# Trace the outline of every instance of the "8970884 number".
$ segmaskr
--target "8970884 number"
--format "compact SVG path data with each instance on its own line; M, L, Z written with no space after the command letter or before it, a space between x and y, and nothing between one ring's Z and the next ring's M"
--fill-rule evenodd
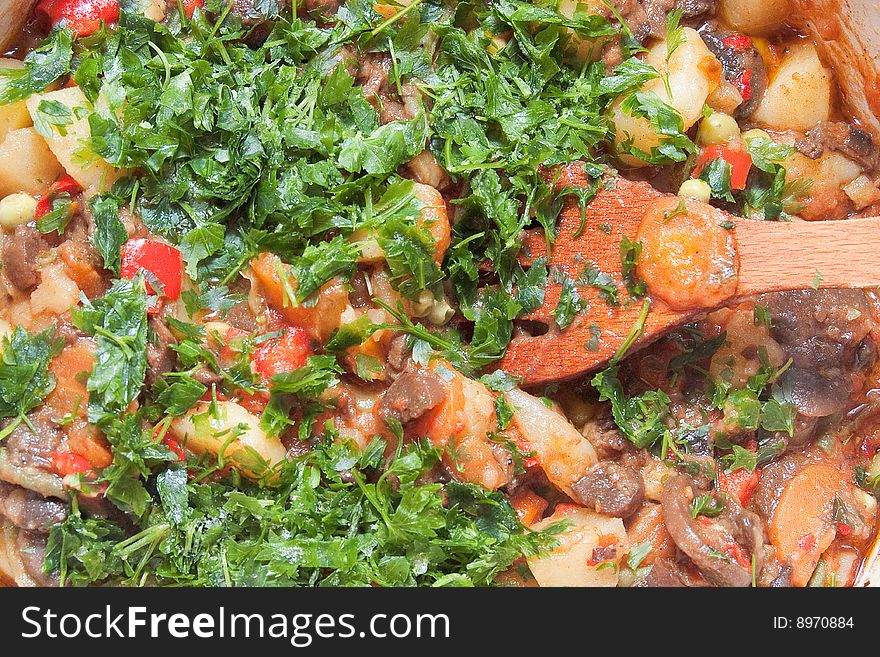
M842 629L847 628L852 629L854 625L853 617L842 617L809 616L805 617L796 617L794 626L798 629Z

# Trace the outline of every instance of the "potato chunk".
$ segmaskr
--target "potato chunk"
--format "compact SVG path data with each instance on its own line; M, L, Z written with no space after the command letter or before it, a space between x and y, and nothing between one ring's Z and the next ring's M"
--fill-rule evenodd
M667 60L667 47L665 41L658 43L649 50L645 60L660 73L662 77L648 82L641 89L646 92L652 92L681 115L685 131L700 119L708 96L717 88L721 79L722 65L709 50L697 32L690 28L682 28L683 41ZM647 153L660 144L661 140L654 127L646 118L633 116L622 109L622 96L610 108L610 117L615 126L615 145L631 140L632 146ZM637 166L646 164L635 157L621 152L620 159L627 164Z
M767 35L778 30L781 24L783 24L791 11L790 0L719 0L718 15L722 21L737 31L752 35Z
M54 182L63 171L61 166L41 136L31 126L9 131L0 145L0 197L14 193L23 192L33 195L40 195Z
M752 117L756 123L773 129L807 131L821 121L827 121L831 115L832 95L832 74L823 66L813 45L808 42L800 42L790 48L770 83Z
M27 101L27 106L33 118L43 100L56 101L69 108L74 116L73 123L64 126L65 135L53 128L52 137L46 140L49 147L68 174L82 186L86 198L108 190L118 178L125 174L124 170L115 168L100 157L89 146L91 131L87 114L77 115L90 106L82 91L77 87L70 87L31 96Z
M235 402L221 400L213 411L209 402L200 402L185 415L172 421L171 432L188 448L198 455L207 452L229 460L247 476L256 478L265 473L268 468L284 460L287 451L278 438L268 436L260 427L260 419Z
M3 140L9 131L18 129L29 126L33 123L24 100L17 102L4 105L0 105L0 141ZM23 69L23 63L19 60L8 58L0 58L0 68L11 69ZM7 83L7 79L0 77L0 89Z
M618 568L609 566L609 564L616 566L628 550L627 534L621 519L608 517L575 505L560 505L551 516L535 524L532 529L541 530L558 521L568 521L570 528L556 538L560 541L560 546L544 556L527 558L530 570L541 587L551 586L610 587L616 586L618 579Z

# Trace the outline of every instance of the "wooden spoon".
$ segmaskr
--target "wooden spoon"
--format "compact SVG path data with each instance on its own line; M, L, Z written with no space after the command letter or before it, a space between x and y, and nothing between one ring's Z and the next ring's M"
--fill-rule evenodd
M731 237L730 245L734 255L731 277L724 290L715 289L686 305L659 298L648 279L648 297L650 306L640 331L632 335L646 302L628 298L622 277L621 242L624 236L635 242L644 216L666 197L647 184L614 177L607 183L587 206L584 216L574 202L563 210L555 243L547 260L548 267L577 281L587 266L613 277L620 291L621 304L608 304L593 285L577 285L578 293L588 305L564 331L559 329L552 314L558 303L562 286L558 275L549 277L543 306L522 318L532 330L530 335L515 335L498 367L523 379L525 385L538 385L573 378L605 366L628 339L634 339L627 353L645 346L678 326L693 320L715 308L736 303L738 299L763 292L813 288L868 288L880 286L880 220L873 218L820 222L768 222L741 219L696 201L688 201L688 207L717 218ZM543 232L526 236L521 260L525 266L546 255ZM571 166L563 172L559 185L584 187L589 183L580 166Z
M0 0L0 52L5 52L13 45L16 40L21 38L21 32L24 25L30 16L32 7L36 4L36 0Z

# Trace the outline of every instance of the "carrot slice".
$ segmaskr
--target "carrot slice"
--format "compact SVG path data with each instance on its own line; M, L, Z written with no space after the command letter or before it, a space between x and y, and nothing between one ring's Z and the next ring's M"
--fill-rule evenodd
M835 523L833 519L834 498L843 492L845 479L836 467L820 463L807 466L786 486L775 511L769 533L770 540L779 552L779 557L792 565L792 585L805 587L821 556L835 538Z

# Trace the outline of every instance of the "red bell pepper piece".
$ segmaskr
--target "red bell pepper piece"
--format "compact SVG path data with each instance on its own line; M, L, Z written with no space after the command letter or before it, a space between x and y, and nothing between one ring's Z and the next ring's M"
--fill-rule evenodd
M236 395L237 399L237 403L248 411L258 416L263 413L270 400L270 394L266 391L258 390L253 393L248 393L242 390Z
M730 146L726 144L712 144L705 147L696 164L692 177L698 177L707 163L720 158L725 160L731 167L730 178L731 188L737 190L745 189L748 176L752 163L748 152Z
M313 354L308 335L304 329L294 326L289 326L283 336L268 340L258 345L252 356L255 369L266 383L276 374L290 372L304 366L308 357Z
M180 444L168 430L168 425L163 422L155 426L153 430L153 440L162 444L175 454L180 462L186 462L186 457L185 452Z
M35 219L39 219L53 210L53 200L62 194L72 195L82 191L81 186L71 176L64 174L50 186L49 190L39 199L35 211Z
M733 84L738 90L745 103L750 100L752 96L751 80L752 74L752 70L745 70L733 80Z
M133 278L141 269L150 272L162 285L162 291L155 290L147 283L148 291L153 294L161 294L173 301L179 297L181 289L183 260L181 252L172 246L159 241L142 238L130 240L124 244L121 250L121 275L126 278Z
M183 0L183 6L184 12L187 18L191 18L196 8L202 9L204 4L204 0Z
M716 488L721 491L736 496L742 505L746 505L759 484L761 473L760 469L753 472L740 468L729 473L719 470L716 482Z
M182 462L186 461L185 453L178 441L171 436L166 434L161 443L168 448L178 457L178 461Z
M747 569L751 569L751 560L743 548L738 544L734 542L727 545L723 550L724 554L730 558L743 568Z
M726 46L738 52L743 52L752 46L752 42L751 38L745 35L733 35L722 39L722 43Z
M86 458L77 454L67 451L55 450L51 456L52 467L56 474L63 477L71 474L88 472L92 470L92 465Z
M41 13L47 17L53 26L62 22L75 33L77 37L87 36L99 29L102 21L108 23L117 21L119 17L119 5L117 0L41 0L36 8L36 12Z
M222 361L227 362L234 360L241 350L240 341L246 336L250 335L250 333L241 329L234 327L230 327L222 337L225 342L220 349L220 356Z

